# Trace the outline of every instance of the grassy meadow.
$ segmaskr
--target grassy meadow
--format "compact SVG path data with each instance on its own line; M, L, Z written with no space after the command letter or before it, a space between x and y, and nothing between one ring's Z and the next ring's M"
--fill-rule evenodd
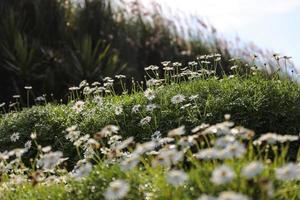
M228 41L203 19L193 15L186 15L186 25L167 18L160 4L152 3L147 7L139 0L126 1L120 0L86 0L79 4L71 0L2 0L0 4L0 200L141 200L296 200L300 199L299 135L300 131L300 90L297 71L291 63L291 58L260 49L253 45ZM191 27L184 27L192 21Z
M269 74L262 69L241 64L233 65L229 75L222 73L218 76L215 70L221 58L218 54L202 56L195 62L189 62L187 66L177 62L164 61L160 66L151 65L145 68L146 79L142 81L132 80L130 85L126 84L127 76L104 77L103 83L82 81L79 86L69 87L68 104L53 101L47 96L37 98L34 106L28 107L26 103L33 98L31 86L26 87L26 97L15 96L15 102L9 105L1 104L2 114L0 119L1 199L179 199L216 199L220 200L269 199L300 199L298 149L300 122L300 89L298 84L278 73ZM119 85L122 89L122 95L117 95L113 85Z

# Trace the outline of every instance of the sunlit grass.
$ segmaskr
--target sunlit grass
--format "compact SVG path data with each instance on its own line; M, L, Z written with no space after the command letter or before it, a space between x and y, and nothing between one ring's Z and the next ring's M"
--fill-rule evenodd
M251 66L235 65L229 77L223 73L219 77L215 72L217 61L212 64L205 62L192 62L187 66L183 66L179 63L163 62L162 67L152 66L145 68L148 76L144 82L133 81L131 86L125 85L124 76L118 75L115 79L107 77L100 83L89 83L85 80L77 87L71 87L67 104L49 102L45 97L37 102L41 105L36 105L30 108L27 104L20 104L21 97L16 97L16 101L10 107L2 106L4 112L0 119L1 177L1 199L198 199L205 199L209 194L211 198L224 199L300 199L299 176L297 135L300 129L300 87L292 80L284 79L280 80L278 73L270 75ZM116 95L114 84L122 85L124 95ZM279 134L264 134L269 131ZM217 60L220 55L213 55ZM27 94L26 99L33 98Z

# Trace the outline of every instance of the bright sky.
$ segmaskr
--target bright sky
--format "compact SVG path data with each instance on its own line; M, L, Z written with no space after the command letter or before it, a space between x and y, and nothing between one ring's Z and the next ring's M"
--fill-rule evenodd
M232 37L239 36L243 42L253 42L258 46L262 48L266 48L285 55L292 56L295 63L298 69L300 68L300 0L155 0L158 2L163 3L163 2L174 8L197 14L210 22L217 28L218 32L230 38Z

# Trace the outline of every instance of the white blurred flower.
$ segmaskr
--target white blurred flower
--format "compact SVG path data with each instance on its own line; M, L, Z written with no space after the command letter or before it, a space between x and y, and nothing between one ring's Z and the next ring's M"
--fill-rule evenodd
M248 140L254 137L255 133L255 132L249 129L239 126L235 127L231 129L231 134L236 137L238 137L244 139L248 139Z
M65 138L72 142L76 141L79 137L81 132L77 130L76 131L77 127L75 124L74 126L68 127L66 130L67 134L68 133L65 137L67 137Z
M3 161L7 160L10 156L8 151L3 151L5 152L0 152L0 160ZM1 161L0 163L2 163Z
M116 180L112 182L111 182L108 187L104 194L105 199L108 200L118 200L124 198L127 194L129 192L130 188L129 184L126 181L122 180Z
M122 150L126 148L131 144L134 142L134 137L130 137L125 140L119 143L118 144L118 145L114 148L118 151Z
M248 165L242 169L242 175L246 177L248 179L250 179L260 174L264 169L264 165L260 162L253 161L255 162L252 162Z
M30 149L32 145L32 140L31 142L30 140L26 142L24 146L25 149L29 150Z
M214 144L215 146L220 148L224 148L231 144L233 144L236 140L234 139L236 138L230 135L226 135L226 136L221 137L216 140Z
M114 78L119 79L125 79L127 77L125 75L119 74L114 76L116 77Z
M221 192L219 195L218 200L249 200L249 197L246 196L240 193L235 192L231 191L223 191L225 192Z
M176 187L179 186L183 185L188 179L188 176L184 171L180 170L172 170L168 172L166 178L167 182L172 185Z
M123 110L123 107L122 106L119 106L115 107L115 114L118 115L122 114Z
M88 141L90 137L90 135L88 134L85 135L76 140L73 144L77 147L81 146L82 145Z
M280 135L273 133L266 133L258 138L258 139L253 142L254 145L261 145L263 143L272 144L276 144L278 142L280 143L291 142L299 140L299 136L289 135Z
M121 143L122 136L118 135L114 135L110 137L108 143L110 146L115 148L116 147Z
M219 123L208 127L200 134L205 135L213 134L218 136L223 135L229 135L231 134L231 130L230 128L235 125L234 124L233 122L224 121L226 122Z
M175 62L171 64L175 67L181 67L182 65L183 64L179 62Z
M159 67L155 65L151 65L143 69L146 71L150 71L148 70L154 71L159 69Z
M240 66L237 65L233 65L233 66L229 68L232 70L236 69Z
M219 157L219 155L220 151L214 148L206 148L208 149L203 149L198 152L198 153L194 154L194 156L198 159L209 160L218 159Z
M180 109L181 109L183 110L188 108L193 105L191 103L187 103L189 104L186 104L180 107Z
M139 104L135 105L132 107L132 113L138 113L140 111L141 105Z
M229 183L230 182L234 179L235 175L234 171L229 167L225 165L221 165L223 166L218 167L213 171L211 179L212 182L218 185L223 184Z
M169 66L171 63L171 61L164 61L160 63L165 67Z
M130 157L125 160L121 162L120 166L123 171L127 171L132 169L138 165L139 161L139 155L135 154L131 154Z
M216 197L205 194L201 195L197 200L217 200L217 198Z
M175 165L179 162L183 160L184 156L184 155L183 151L178 151L177 149L173 148L174 149L164 148L159 153L156 159L157 162L158 160L157 164L159 164L163 166L168 167L172 164Z
M181 126L168 132L168 137L172 137L181 136L185 134L185 126Z
M54 169L59 163L60 165L60 159L62 158L63 154L62 152L58 151L54 152L50 152L44 155L42 155L41 159L39 159L37 163L38 167L42 167L43 169L48 170Z
M157 144L153 141L149 141L151 142L146 142L142 144L137 144L135 149L133 153L136 154L140 155L152 150L155 149L156 145Z
M192 101L196 100L199 96L200 95L193 95L189 97L189 100Z
M230 144L224 148L224 149L220 151L219 158L221 159L225 159L240 158L246 153L246 149L242 143L238 142L234 142L233 144Z
M174 67L163 67L163 70L168 71L173 71L174 69Z
M276 169L275 171L276 175L276 178L279 180L288 180L286 181L295 180L299 180L300 176L300 167L297 165L293 163L289 163L281 167Z
M100 96L95 96L94 99L94 101L99 107L103 105L103 98Z
M89 138L86 143L85 145L85 149L86 148L98 149L100 146L100 144L95 139L91 138Z
M85 102L80 100L78 101L74 104L72 108L75 112L79 113L82 112L85 104Z
M8 152L7 155L8 157L9 155L9 157L14 155L18 158L21 158L22 155L27 152L27 150L23 148L18 148L13 150Z
M209 127L211 125L203 123L200 125L195 127L190 131L193 133L197 133Z
M159 108L159 106L155 104L148 104L146 107L146 111L152 112L154 109Z
M178 104L184 102L185 100L185 96L180 94L176 95L171 98L171 102L174 104Z
M268 143L269 144L274 144L278 141L277 139L278 135L273 133L266 133L268 134L261 135L258 139L253 142L255 146L256 145L259 145L263 143L264 142Z
M150 116L146 116L146 117L140 120L140 125L143 126L148 125L151 121L152 118Z
M88 86L90 84L85 80L81 81L81 83L79 85L80 89L81 88Z
M31 90L32 88L32 86L25 86L24 88L27 90Z
M156 131L151 135L151 139L154 140L159 140L161 137L161 132L157 130L158 131Z
M69 87L69 91L75 91L81 89L78 87L72 86L74 87Z
M299 140L299 136L291 135L280 135L278 139L278 140L280 143L291 142Z
M17 142L15 141L19 140L20 136L20 133L16 132L14 133L10 136L10 140L13 142Z
M144 92L144 95L148 100L153 101L151 100L155 99L156 95L155 91L149 88Z
M33 134L32 132L30 136L31 138L31 139L35 140L37 137L37 135L34 131Z
M90 147L86 147L88 148L85 148L84 154L84 158L87 159L92 159L94 157L95 153L96 153L94 149Z
M119 127L114 125L108 125L106 126L99 132L95 134L95 136L101 138L111 136L113 134L118 133L119 129Z
M89 175L92 170L92 164L88 162L78 162L77 166L76 164L74 171L73 169L72 177L73 177L77 180Z
M43 153L49 153L51 151L52 147L50 146L46 146L41 149Z

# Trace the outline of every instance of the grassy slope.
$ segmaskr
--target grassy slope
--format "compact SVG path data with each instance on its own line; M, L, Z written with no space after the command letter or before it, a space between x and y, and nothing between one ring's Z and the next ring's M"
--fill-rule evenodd
M143 108L141 113L137 114L132 114L131 109L133 105L138 104L147 105L147 99L140 93L129 95L107 97L104 102L104 107L100 107L90 101L87 102L84 112L80 114L75 113L71 108L72 104L66 105L55 105L49 104L45 106L38 106L15 113L11 113L5 116L0 119L0 149L3 150L11 149L15 147L22 147L25 142L30 139L30 133L35 131L38 135L39 143L43 145L47 145L51 144L54 148L63 150L66 155L70 157L70 145L65 138L64 130L71 125L77 124L82 132L86 134L93 134L98 131L107 124L116 124L120 126L124 137L133 136L138 140L147 140L155 130L159 130L163 133L184 123L188 129L205 122L210 123L222 122L224 114L228 113L232 115L232 120L238 124L252 129L259 133L263 133L269 131L280 133L298 134L300 130L300 87L289 81L273 81L255 76L247 79L238 78L230 79L225 79L221 81L213 79L196 81L168 86L158 92L158 97L153 101L161 107L155 110L152 114L148 112ZM183 110L171 103L170 99L175 95L180 93L187 96L198 94L200 98L192 104L198 106L194 109L189 109ZM141 118L148 115L154 116L150 126L143 127L138 125ZM20 139L18 143L12 143L10 140L10 135L15 132L20 132ZM117 117L114 112L115 105L123 105L124 109L124 113Z
M72 103L68 105L54 105L38 106L15 113L11 113L0 119L1 149L5 149L23 145L29 138L30 133L35 130L38 134L39 143L45 145L51 144L55 148L63 150L66 156L73 155L72 149L65 139L63 131L66 127L77 124L82 132L92 134L108 124L118 124L124 136L134 135L138 140L148 139L154 130L161 130L163 134L168 130L184 123L189 129L203 122L213 123L222 121L224 113L231 113L233 121L253 129L260 133L267 131L274 131L282 133L298 133L300 129L300 89L296 84L286 81L272 81L256 76L245 79L236 78L219 81L214 79L194 81L177 85L167 86L158 92L158 97L153 101L161 107L155 112L156 120L151 125L143 128L137 124L141 118L150 114L143 110L140 114L131 114L131 107L137 103L146 105L147 101L141 93L130 95L107 97L103 108L97 107L94 103L87 101L86 107L83 113L77 114L71 109ZM187 187L182 188L174 193L174 189L165 182L164 170L160 168L151 170L136 169L127 173L122 173L118 166L110 166L100 163L86 180L78 182L70 181L68 186L60 185L43 186L39 185L33 188L30 184L18 187L16 191L7 191L2 194L1 199L103 199L103 192L112 178L122 178L130 182L131 189L127 199L135 199L144 195L148 191L156 191L156 199L167 199L172 196L179 199L196 199L201 192L215 194L223 190L223 187L214 187L208 179L215 165L202 163L200 167L194 168L189 171L190 180ZM300 199L299 185L292 182L282 184L278 184L275 198L286 199ZM200 98L192 104L197 106L186 110L177 111L179 106L172 105L170 101L171 97L179 93L188 96L198 94ZM236 182L230 184L230 188L251 196L255 199L264 198L255 185L240 185ZM227 161L238 173L242 164L252 161L252 157L246 156L238 162ZM10 142L9 136L17 130L21 135L20 141L16 144ZM114 105L124 105L124 114L119 116L114 115ZM263 175L267 179L275 166L270 165ZM147 184L152 186L141 191L137 186ZM280 167L280 162L275 165ZM191 188L197 188L194 192Z
M83 133L92 135L108 124L115 124L121 126L121 133L124 137L133 136L139 141L148 140L155 130L159 130L164 134L169 130L182 124L186 125L188 130L202 123L214 123L222 121L224 114L231 114L232 120L238 124L252 129L259 133L264 133L268 131L280 133L298 134L300 130L300 87L294 83L287 81L274 81L265 79L258 76L254 76L246 79L238 78L218 80L212 79L195 81L167 86L158 91L157 98L153 101L161 107L152 113L146 111L147 99L140 93L128 95L109 97L105 98L104 104L101 108L91 101L87 101L84 111L80 114L75 113L72 109L72 102L68 105L55 105L49 104L45 106L38 106L15 113L11 113L1 118L0 119L0 150L5 150L23 146L26 141L30 139L30 133L35 131L38 135L39 143L43 145L47 145L51 144L53 148L62 150L66 156L73 155L74 151L71 144L65 138L64 130L71 125L77 124L79 128ZM195 101L191 102L192 106L187 109L179 111L180 106L172 104L170 100L173 96L179 93L188 96L197 94L200 97ZM139 126L140 119L148 115L153 117L149 126ZM131 114L131 107L136 104L143 104L140 114ZM10 135L15 132L20 132L20 140L16 143L10 142ZM124 109L123 115L116 116L114 112L115 105L123 105Z

